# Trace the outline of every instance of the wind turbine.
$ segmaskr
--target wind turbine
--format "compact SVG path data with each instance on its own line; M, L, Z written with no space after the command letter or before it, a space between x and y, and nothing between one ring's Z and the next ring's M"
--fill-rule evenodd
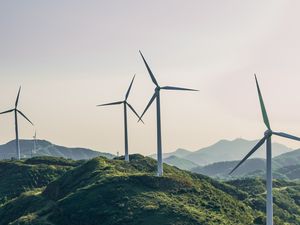
M140 118L142 118L155 99L156 99L157 129L157 163L158 161L157 168L157 176L162 176L163 174L163 168L162 151L162 147L161 126L161 122L160 101L160 90L170 90L191 91L197 91L199 90L185 88L170 86L165 86L161 87L158 83L155 77L145 59L141 51L139 51L145 65L153 83L154 83L156 87L154 91L154 93L144 111Z
M30 123L33 125L33 123L19 110L18 109L19 96L20 96L21 87L20 87L18 92L14 108L0 113L0 114L4 114L12 112L14 112L15 118L15 125L16 141L16 150L17 158L19 161L21 157L20 154L20 149L19 140L18 123L18 113L22 116Z
M123 101L119 101L105 104L97 105L98 106L106 106L123 104L124 110L124 129L125 147L125 161L129 161L128 140L128 132L127 115L127 105L131 111L139 118L137 119L141 119L140 117L133 107L129 104L127 100L129 96L132 86L133 83L135 78L135 74L134 77L133 77L129 87L126 93L125 98Z
M35 130L35 133L33 137L33 148L31 153L31 157L33 157L33 154L36 153L36 139L37 135Z
M267 163L266 167L266 171L267 177L266 175L267 196L266 212L267 214L267 225L273 225L273 206L272 183L272 158L271 139L272 135L276 135L282 137L294 140L300 141L300 138L286 133L280 132L276 132L272 131L267 114L263 99L257 79L256 75L254 74L258 93L263 120L265 125L266 125L267 129L265 132L263 137L253 148L234 168L230 173L231 174L243 163L256 151L266 142L266 158L267 156L266 163Z

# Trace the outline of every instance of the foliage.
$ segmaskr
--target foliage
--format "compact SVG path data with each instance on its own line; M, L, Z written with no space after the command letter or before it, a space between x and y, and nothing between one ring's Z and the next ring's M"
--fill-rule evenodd
M166 225L212 225L216 224L231 225L265 224L265 188L264 181L260 179L245 179L226 182L221 182L202 175L181 170L175 167L164 165L164 177L156 177L156 161L150 158L132 154L130 163L125 162L121 156L112 160L102 157L98 157L77 165L74 161L67 162L59 161L60 159L35 159L30 163L39 162L44 164L29 165L25 164L31 161L14 162L16 168L20 166L62 167L66 170L53 181L46 185L44 189L32 189L28 192L23 192L19 197L9 200L0 207L0 224L15 224L64 225L68 224L77 225L115 225L120 224L129 225L151 225L155 224ZM300 183L281 180L274 180L275 225L285 225L300 224L299 212L300 194Z

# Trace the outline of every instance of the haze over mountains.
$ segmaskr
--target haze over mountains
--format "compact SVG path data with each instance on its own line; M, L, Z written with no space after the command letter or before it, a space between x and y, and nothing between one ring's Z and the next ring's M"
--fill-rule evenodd
M222 140L210 146L194 152L183 149L179 149L173 152L164 154L164 162L182 169L205 175L213 178L226 179L224 180L246 177L260 177L264 178L266 165L264 149L260 149L254 156L249 159L234 173L230 177L229 173L257 142L258 141L249 141L241 138L230 141L228 140ZM288 180L300 179L300 150L294 150L278 143L273 143L273 170L275 178L290 179ZM152 159L156 157L156 155L151 155ZM266 148L264 146L260 148Z
M199 166L191 169L191 171L205 175L215 178L228 179L235 179L241 177L248 177L246 176L255 177L264 177L265 175L266 164L265 159L259 158L253 158L247 160L244 164L240 166L239 170L235 171L233 174L229 176L229 172L238 164L239 160L233 161L217 162L203 167ZM273 158L273 168L274 178L292 179L300 179L300 150L294 150L294 151L282 154Z
M194 152L183 149L178 149L173 152L164 154L164 163L186 170L216 178L225 179L234 179L242 177L264 177L265 165L264 152L262 148L254 157L256 158L251 158L244 163L239 170L230 176L228 174L245 154L255 145L256 141L250 141L243 139L236 139L231 141L227 140L222 140L212 145ZM293 150L281 144L275 143L273 149L274 153L273 164L274 178L296 179L300 177L297 173L300 169L300 150ZM33 156L47 156L62 157L67 159L80 160L87 160L99 156L103 156L110 159L116 156L109 153L105 153L84 148L70 148L57 145L45 140L37 140L37 149ZM11 141L6 144L0 146L0 159L10 159L15 156L15 141ZM33 147L33 140L20 140L22 158L30 158ZM151 157L156 159L156 155L151 155Z
M193 152L183 149L179 149L174 152L164 154L164 159L172 155L191 161L201 166L203 166L222 161L228 161L239 160L245 156L258 141L258 140L249 141L244 139L239 138L231 141L229 140L221 140L216 143L212 145L198 150ZM273 157L289 152L293 151L293 149L287 147L281 144L277 143L273 143L272 148L273 153ZM250 158L265 158L265 144ZM152 159L156 157L156 155L151 155Z
M33 153L33 156L48 156L61 157L75 160L90 159L99 156L103 156L109 158L113 158L114 156L113 154L100 152L85 148L70 148L57 145L51 143L51 142L44 140L36 140L36 152ZM0 159L10 159L16 157L16 148L15 141L11 141L5 144L0 145ZM33 140L20 140L21 152L21 158L30 158L32 149L34 145Z

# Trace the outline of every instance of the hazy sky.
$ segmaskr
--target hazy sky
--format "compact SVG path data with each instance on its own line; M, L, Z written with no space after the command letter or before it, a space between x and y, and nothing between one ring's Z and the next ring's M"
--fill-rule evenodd
M246 1L234 0L220 1L212 0L177 1L173 0L81 1L70 0L32 1L1 0L0 5L0 92L0 110L6 110L13 106L19 84L23 87L20 99L20 108L35 123L39 138L46 139L58 144L69 146L81 146L114 153L118 150L123 153L123 116L122 105L98 109L94 105L123 99L133 74L137 74L129 100L138 112L142 112L153 92L154 87L138 53L141 49L161 85L173 85L200 89L198 93L164 91L161 98L162 110L163 151L168 152L180 147L195 150L213 143L221 139L233 139L240 137L251 139L260 138L265 130L261 116L253 74L257 73L273 129L300 135L300 65L299 61L300 47L300 16L299 12L300 4L299 0L250 0ZM144 117L145 125L135 123L136 119L130 112L129 121L129 141L130 151L148 154L156 152L156 137L155 104ZM14 138L13 115L1 115L0 120L0 143L5 143ZM35 129L20 118L20 138L31 138ZM274 138L274 140L295 148L300 147L300 143Z

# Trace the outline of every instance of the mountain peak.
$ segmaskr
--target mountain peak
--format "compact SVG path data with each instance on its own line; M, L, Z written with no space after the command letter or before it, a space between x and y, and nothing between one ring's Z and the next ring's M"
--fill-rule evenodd
M46 140L36 140L36 149L34 149L34 139L25 140L27 139L21 139L20 142L21 154L21 158L29 158L33 156L51 156L60 157L77 160L86 159L90 159L99 156L104 156L110 158L114 157L114 155L108 153L104 153L84 148L70 148L62 146L56 145ZM16 153L15 140L12 140L5 144L0 146L0 159L10 159L16 157Z

